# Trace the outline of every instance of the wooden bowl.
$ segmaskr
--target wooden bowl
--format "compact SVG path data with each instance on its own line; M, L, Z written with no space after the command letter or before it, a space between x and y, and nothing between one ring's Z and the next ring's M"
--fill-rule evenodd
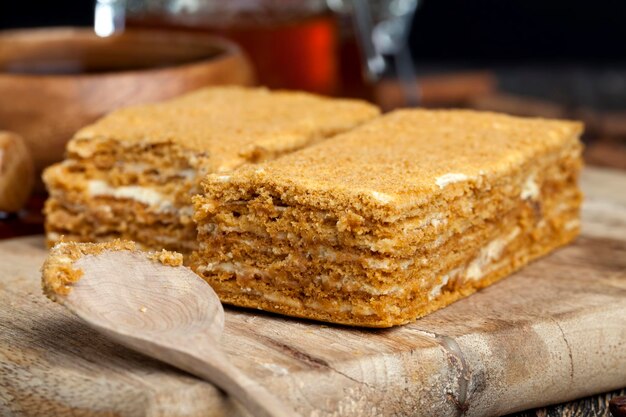
M65 144L74 132L112 110L124 106L167 99L204 86L229 84L250 85L255 81L251 65L237 45L225 40L201 34L154 31L131 31L105 38L98 37L90 29L56 28L42 29L0 31L0 129L15 131L25 138L38 172L48 165L62 159Z

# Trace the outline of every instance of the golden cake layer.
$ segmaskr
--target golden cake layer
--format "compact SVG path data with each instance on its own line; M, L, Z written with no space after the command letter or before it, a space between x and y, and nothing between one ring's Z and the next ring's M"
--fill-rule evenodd
M147 248L166 248L186 252L195 246L196 234L192 219L191 196L199 191L199 181L208 173L229 171L242 165L276 158L348 130L378 115L379 109L362 101L325 98L305 93L281 91L273 92L262 88L221 87L204 89L170 101L118 110L78 132L67 145L67 160L48 168L43 176L51 196L45 207L48 243L54 243L61 235L81 241L98 241L119 238L135 240Z
M384 327L410 322L500 279L535 258L573 239L578 233L581 196L577 183L581 162L581 123L525 118L469 111L402 110L386 115L329 141L257 166L246 166L229 174L209 175L203 183L204 194L194 198L199 244L191 259L192 268L210 283L224 302L296 316L352 325Z

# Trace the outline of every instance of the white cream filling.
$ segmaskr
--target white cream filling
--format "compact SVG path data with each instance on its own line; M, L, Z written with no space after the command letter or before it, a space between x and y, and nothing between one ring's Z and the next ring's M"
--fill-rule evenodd
M208 272L223 272L236 274L242 276L250 276L257 275L262 276L267 275L263 270L256 268L244 265L240 263L236 262L213 262L203 266L198 267L198 271L201 273Z
M266 293L262 296L269 301L279 304L285 305L294 308L301 308L302 304L299 300L288 297L278 293Z
M428 226L434 226L435 228L442 224L447 224L447 219L445 213L436 212L428 215L415 221L405 221L402 229L404 234L410 233L419 230L421 230Z
M444 219L435 218L430 221L430 223L431 225L436 228L441 227L439 226L443 225L447 224L447 219L444 218Z
M313 300L305 301L305 305L310 308L315 310L327 312L353 313L360 316L374 315L375 311L371 307L367 306L356 306L348 303L344 303L336 302L330 307L328 305L324 306L317 301ZM390 307L385 310L389 310L393 309L393 306L388 306Z
M540 194L540 189L535 179L535 175L533 174L528 177L524 183L521 191L520 198L525 200L529 199L534 200L538 198Z
M429 299L433 299L441 294L441 289L452 279L456 279L458 275L462 272L463 268L455 268L446 274L442 276L440 282L433 286L429 294Z
M408 287L406 286L395 285L387 288L388 289L381 289L360 281L359 279L351 276L345 276L339 281L331 282L327 275L322 275L315 278L316 283L320 283L326 286L331 286L337 289L345 289L350 292L354 292L358 291L367 293L373 295L385 295L402 293L406 291Z
M388 203L394 200L392 196L388 194L375 191L372 191L371 194L376 200L381 202L384 203Z
M468 266L465 275L465 279L477 280L483 277L485 274L484 268L495 260L500 257L505 247L514 239L518 236L521 230L519 227L515 227L511 233L503 238L499 238L492 241L489 244L482 248L479 254Z
M108 196L119 199L127 199L134 200L154 208L160 211L171 211L176 209L173 201L169 199L161 193L147 187L139 186L128 186L112 187L104 181L100 180L89 180L87 192L91 197L104 196Z
M215 177L219 182L226 183L230 182L230 178L232 178L228 175L217 175L219 176L215 176Z
M396 261L388 259L383 259L363 258L368 268L382 270L391 270L395 269ZM398 263L401 270L407 270L413 263L413 259L407 259ZM361 257L357 255L349 256L354 260L360 259Z
M437 186L442 189L446 187L447 185L458 182L465 181L469 178L467 175L460 173L448 173L441 176L437 177L435 181Z

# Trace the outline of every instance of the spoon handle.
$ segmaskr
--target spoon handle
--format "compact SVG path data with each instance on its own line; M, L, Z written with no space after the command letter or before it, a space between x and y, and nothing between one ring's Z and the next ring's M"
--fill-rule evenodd
M219 366L211 361L205 361L192 373L214 383L219 387L237 399L252 415L260 417L295 417L300 416L293 410L287 406L260 384L250 378L229 362L221 352L215 357L221 356Z
M172 347L157 343L142 344L140 351L178 368L186 371L214 384L239 401L254 417L299 417L299 414L283 403L260 384L248 377L232 364L221 350L215 347L218 342L197 343L197 339L195 343L185 343L176 347ZM128 346L137 348L137 345L126 340Z

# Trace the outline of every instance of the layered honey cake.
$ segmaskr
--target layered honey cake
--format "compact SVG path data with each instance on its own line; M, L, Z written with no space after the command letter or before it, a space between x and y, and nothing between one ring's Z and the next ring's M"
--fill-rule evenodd
M223 174L242 165L276 158L350 129L378 115L377 107L361 101L333 99L297 92L273 92L260 88L221 87L204 89L170 101L118 110L78 132L67 145L67 159L45 170L44 177L50 196L45 206L47 239L51 245L63 235L66 240L83 241L106 241L118 238L136 241L146 248L165 248L187 253L196 245L196 230L192 218L191 196L199 190L200 179L209 173Z
M532 260L572 240L579 233L579 209L582 197L577 184L581 164L581 123L517 117L498 114L458 110L449 111L405 110L389 114L333 139L273 161L254 166L249 165L229 174L210 174L203 183L203 194L194 198L199 247L191 256L191 267L211 284L224 302L295 316L351 325L385 327L406 323L447 305L498 280Z

